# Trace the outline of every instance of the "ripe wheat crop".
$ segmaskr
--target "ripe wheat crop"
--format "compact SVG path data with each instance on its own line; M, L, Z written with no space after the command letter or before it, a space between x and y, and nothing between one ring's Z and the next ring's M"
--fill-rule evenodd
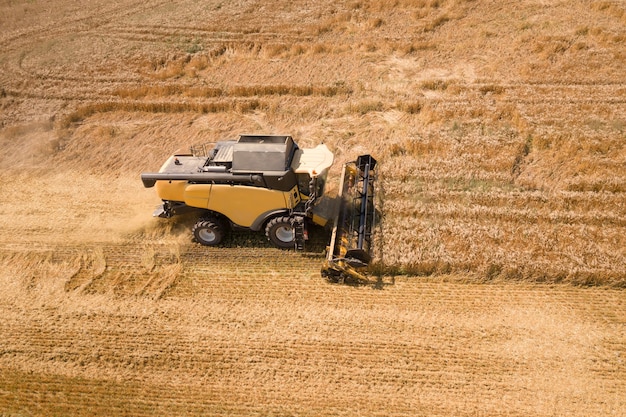
M0 10L0 270L0 415L265 415L594 416L619 415L626 407L626 377L624 340L626 268L626 85L624 81L626 8L619 1L519 2L448 0L238 2L92 1L88 8L63 0L45 2L3 2ZM365 153L378 159L372 286L332 286L319 276L329 232L314 229L305 253L273 249L261 233L233 233L220 247L206 248L190 242L191 216L164 220L150 217L158 198L140 184L140 172L157 170L172 152L197 144L235 138L242 133L291 134L302 148L325 143L335 154L327 191L337 193L341 164Z

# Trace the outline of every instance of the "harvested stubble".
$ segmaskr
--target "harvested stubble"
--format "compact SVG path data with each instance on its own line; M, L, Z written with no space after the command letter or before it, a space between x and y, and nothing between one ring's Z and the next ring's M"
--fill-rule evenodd
M483 413L494 414L517 409L513 415L549 415L557 406L560 412L576 415L600 415L622 409L625 369L618 354L625 346L617 337L625 312L621 290L505 284L477 285L400 278L382 291L323 284L317 275L306 272L320 260L291 255L276 257L276 249L230 248L204 251L185 244L180 258L184 266L171 286L151 285L152 276L125 267L141 256L135 244L120 246L106 246L102 254L107 260L107 272L100 277L111 285L64 289L63 281L72 279L74 260L84 249L67 247L64 253L52 248L38 254L3 248L1 255L3 293L0 302L5 312L0 320L3 331L1 366L2 384L1 409L11 413L103 415L120 410L133 415L174 414L242 415L291 412L307 415L340 415L385 413L441 415ZM158 267L172 261L171 250L156 241L152 245ZM17 312L7 307L20 305L27 300L30 308ZM240 265L257 265L232 268L231 256L241 260ZM117 254L120 249L129 252L125 257ZM275 273L262 272L261 264Z

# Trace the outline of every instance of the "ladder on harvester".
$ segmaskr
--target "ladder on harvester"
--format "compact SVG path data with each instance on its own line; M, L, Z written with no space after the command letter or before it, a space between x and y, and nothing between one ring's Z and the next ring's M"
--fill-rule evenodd
M354 280L361 281L366 280L366 272L371 259L372 233L376 217L374 202L376 174L376 160L370 155L361 155L355 161L345 164L342 170L339 192L339 209L337 213L325 262L321 272L323 276L334 282L344 282L348 280Z

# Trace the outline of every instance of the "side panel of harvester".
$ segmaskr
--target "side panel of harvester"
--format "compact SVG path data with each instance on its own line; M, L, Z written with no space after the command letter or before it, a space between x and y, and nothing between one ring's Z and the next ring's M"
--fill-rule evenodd
M294 209L301 202L297 187L287 192L262 188L225 184L195 184L184 181L156 181L156 187L160 197L165 200L184 202L187 206L208 210L225 215L236 225L257 230L261 228L263 221L271 215Z
M203 195L209 199L206 208L215 212L225 214L235 224L255 230L260 230L264 220L274 214L293 209L300 202L299 198L294 198L294 192L297 197L297 187L290 192L285 192L260 188L235 185L216 184L211 186L210 193ZM191 184L188 188L195 187Z

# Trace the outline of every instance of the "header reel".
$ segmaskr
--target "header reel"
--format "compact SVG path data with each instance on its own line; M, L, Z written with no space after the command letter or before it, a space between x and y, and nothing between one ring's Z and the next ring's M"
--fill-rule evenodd
M376 174L375 170L377 162L371 155L361 155L354 161L346 163L342 170L340 187L338 192L339 208L334 224L325 262L320 273L331 282L348 282L353 281L360 282L367 281L366 275L369 264L371 260L372 232L375 222L375 209L374 202Z

